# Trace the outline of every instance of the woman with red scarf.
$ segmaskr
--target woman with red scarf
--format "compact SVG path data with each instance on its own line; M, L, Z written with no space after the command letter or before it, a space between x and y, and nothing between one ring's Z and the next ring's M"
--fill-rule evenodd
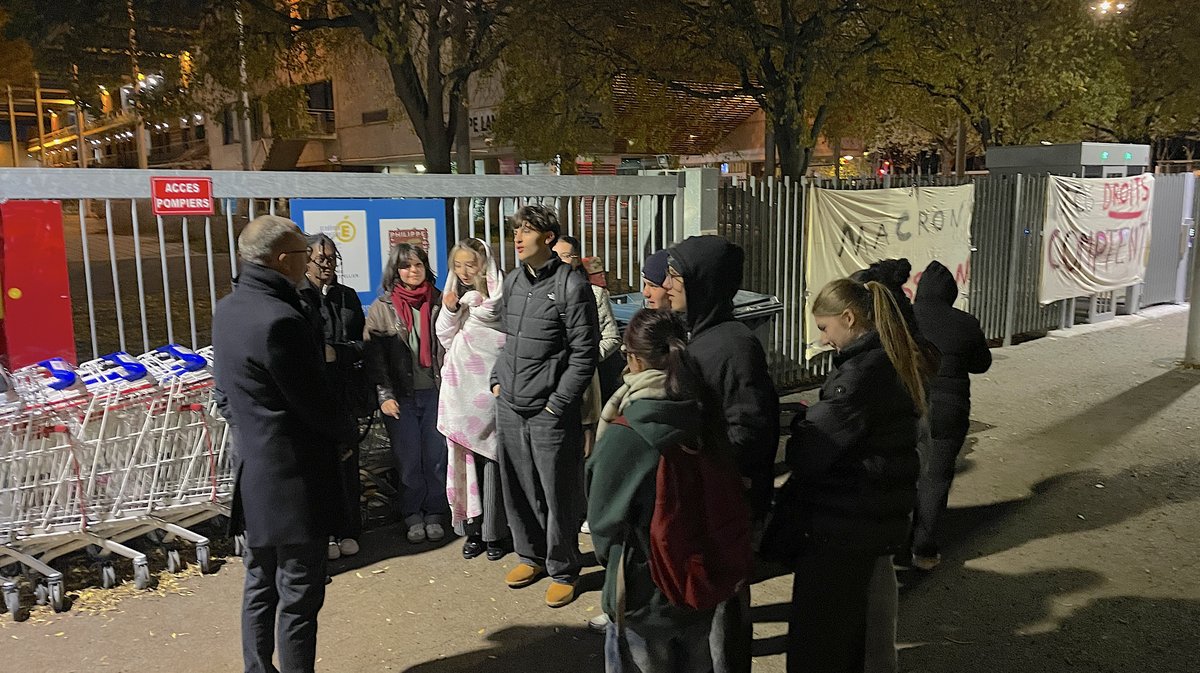
M409 543L442 540L449 509L446 494L447 455L445 440L437 429L438 397L442 350L433 328L442 302L426 253L422 248L401 242L392 247L384 274L381 296L368 308L365 331L365 357L369 374L377 390L380 407L402 481L402 510Z

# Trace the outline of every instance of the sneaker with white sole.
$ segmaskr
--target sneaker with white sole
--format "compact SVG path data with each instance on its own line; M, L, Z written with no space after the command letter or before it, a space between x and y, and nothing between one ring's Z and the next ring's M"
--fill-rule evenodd
M356 540L351 538L347 538L340 541L339 545L340 551L343 556L352 556L356 554L361 550Z
M601 633L606 632L608 626L611 622L610 617L605 613L601 612L600 614L588 620L588 628Z
M445 536L445 532L441 524L435 523L427 523L425 526L425 533L428 540L434 542L442 540Z
M337 542L333 540L330 540L327 547L327 556L328 560L338 560L342 554L342 552Z
M940 554L932 556L922 556L914 554L912 558L912 567L921 571L929 572L935 569L940 563L941 559Z
M422 523L409 526L406 536L409 543L417 544L426 541L426 526Z

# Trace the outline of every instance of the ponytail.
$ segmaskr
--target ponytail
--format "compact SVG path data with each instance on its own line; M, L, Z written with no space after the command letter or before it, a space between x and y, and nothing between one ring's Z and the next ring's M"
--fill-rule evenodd
M666 375L666 392L671 399L682 400L694 398L701 389L700 378L690 357L687 353L686 338L687 331L680 318L672 312L646 309L635 314L625 331L624 338L625 349L645 362L648 367L663 371Z
M919 415L924 415L926 408L925 387L924 382L927 369L926 359L911 335L894 297L890 290L880 282L870 281L864 285L872 296L873 320L883 346L888 357L908 392Z

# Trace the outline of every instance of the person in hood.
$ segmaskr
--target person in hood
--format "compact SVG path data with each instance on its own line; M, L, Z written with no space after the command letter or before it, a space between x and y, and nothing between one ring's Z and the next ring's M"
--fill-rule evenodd
M880 282L859 283L847 278L828 283L812 301L812 315L825 343L835 349L834 370L822 385L820 400L795 422L787 448L787 461L793 472L777 498L774 515L764 541L765 549L779 541L794 545L783 560L794 567L792 612L789 621L787 668L789 673L894 670L897 587L891 556L905 548L920 466L917 452L918 422L926 407L924 355L905 326L899 306L889 289Z
M597 558L606 570L602 597L606 634L605 656L607 673L703 673L712 670L709 636L713 612L672 605L655 583L651 571L651 521L656 505L658 468L663 453L681 445L706 449L702 410L696 399L697 378L685 352L686 331L680 318L668 311L641 311L634 315L624 334L623 352L628 365L623 383L602 410L598 443L587 464L590 498L588 512Z
M992 357L978 320L969 314L952 306L959 296L959 288L950 270L933 260L924 271L918 284L914 310L921 332L941 352L938 367L929 387L930 440L922 445L922 467L912 533L912 564L918 569L931 570L941 561L936 538L938 522L945 510L954 475L955 463L969 429L970 401L970 374L982 374L990 368Z
M773 467L777 456L780 430L779 397L770 376L764 348L748 327L733 317L733 301L743 278L744 251L737 245L719 236L694 236L668 250L668 266L664 286L671 309L682 316L689 333L688 354L695 362L705 385L701 395L706 406L725 412L718 420L747 488L747 496L755 521L761 521L769 510L773 491ZM753 626L749 611L750 596L748 587L718 607L713 623L711 646L716 673L743 673L750 670Z

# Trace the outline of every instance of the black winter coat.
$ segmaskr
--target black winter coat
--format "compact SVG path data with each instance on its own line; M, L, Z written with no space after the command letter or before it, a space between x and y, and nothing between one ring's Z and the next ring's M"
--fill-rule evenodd
M723 427L742 476L749 480L751 506L756 516L765 515L769 508L773 490L773 468L779 449L780 422L779 399L769 371L764 348L748 327L733 317L733 299L741 285L744 254L741 248L723 238L715 236L689 237L668 251L673 266L683 276L688 306L684 320L690 332L688 353L694 360L707 387L705 406L723 410Z
M337 465L336 446L354 443L358 430L327 379L319 336L312 330L294 287L280 272L245 262L235 290L218 303L213 319L214 375L223 396L222 408L232 429L237 454L232 527L235 532L245 531L249 547L303 544L325 539L333 531L340 508L337 482L328 478Z
M506 341L491 375L491 384L500 386L500 398L515 410L529 415L547 409L560 415L569 408L579 408L584 392L590 384L599 358L599 320L594 294L586 278L554 256L533 274L524 266L510 273L504 280L504 292L499 313ZM565 315L560 315L559 302L554 296L559 287L566 288Z
M915 503L916 483L920 468L917 451L918 416L913 402L882 346L878 333L871 331L833 356L836 368L821 388L821 400L793 424L793 433L787 445L787 459L793 471L783 493L798 500L811 512L811 532L817 541L826 541L878 555L900 551L907 542L909 519Z
M969 402L970 394L969 374L982 374L990 368L992 357L978 320L973 316L952 306L958 297L959 289L951 272L939 262L933 260L921 275L914 305L914 312L922 334L940 350L940 359L936 375L930 382L930 398L936 401L939 396L948 395L961 402Z
M358 294L351 288L336 282L331 283L324 294L307 279L298 287L301 301L311 321L323 335L325 345L332 347L336 356L334 361L327 364L333 383L341 390L351 412L360 417L369 416L376 406L374 391L369 389L366 377L364 359L364 346L365 316Z

